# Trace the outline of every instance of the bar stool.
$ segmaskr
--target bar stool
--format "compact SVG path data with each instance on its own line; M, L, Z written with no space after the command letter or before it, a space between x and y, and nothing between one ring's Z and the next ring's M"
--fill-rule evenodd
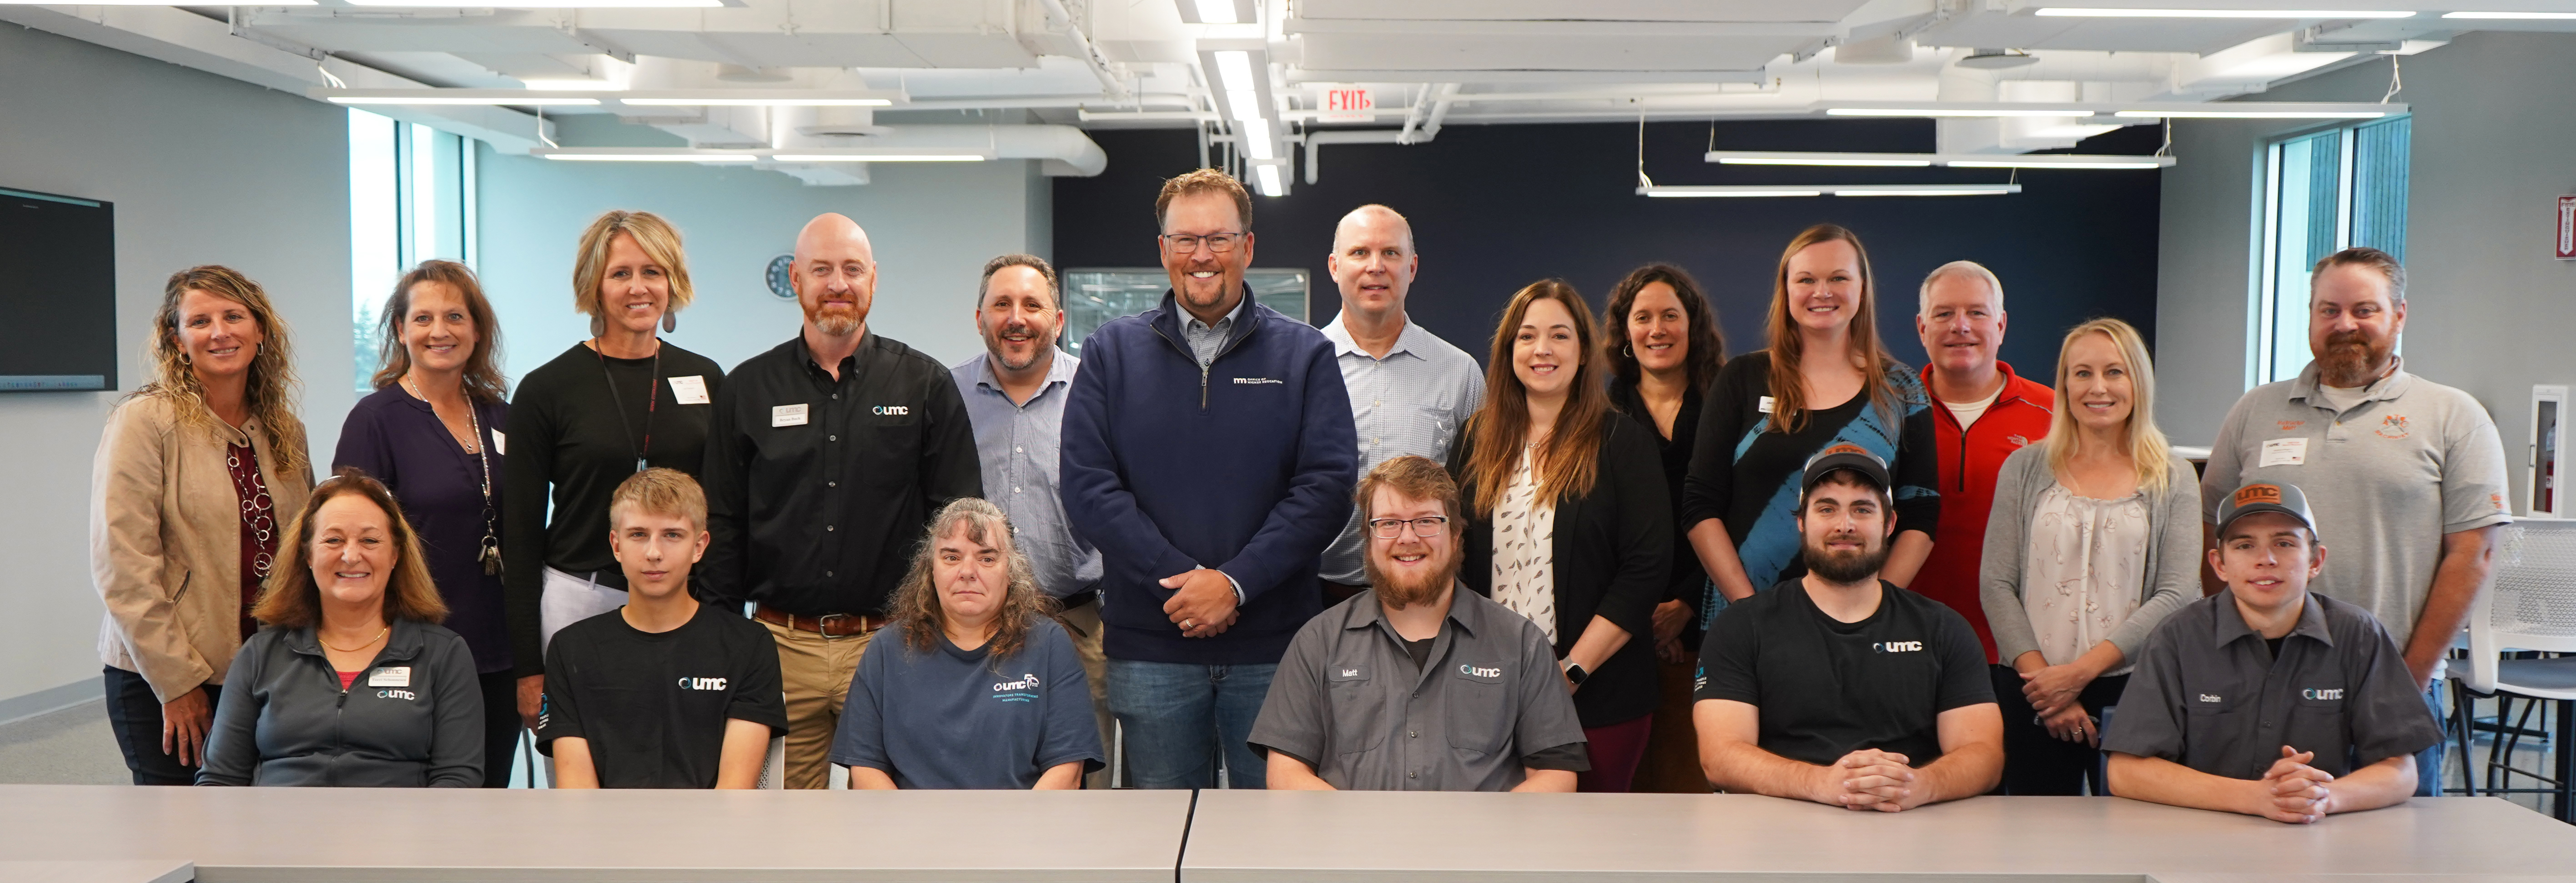
M2576 820L2576 738L2576 658L2553 655L2576 651L2576 520L2528 519L2504 527L2496 553L2494 585L2476 599L2469 613L2469 672L2464 685L2470 693L2498 698L2497 731L2488 755L2486 794L2539 793L2554 796L2553 815L2562 821ZM2511 753L2531 731L2524 726L2542 701L2553 705L2556 726L2549 736L2554 762L2548 776L2511 766ZM2528 777L2548 787L2511 788L2514 776ZM2519 720L2513 720L2512 705L2516 699L2530 700Z

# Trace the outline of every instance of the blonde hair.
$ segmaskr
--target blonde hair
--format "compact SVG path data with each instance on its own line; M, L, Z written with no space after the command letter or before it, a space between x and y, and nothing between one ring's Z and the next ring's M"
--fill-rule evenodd
M1769 419L1771 429L1794 434L1805 427L1809 414L1801 365L1804 342L1791 315L1788 288L1790 259L1808 247L1831 241L1847 242L1853 250L1859 271L1860 293L1847 337L1854 366L1863 374L1863 390L1890 429L1898 426L1900 392L1888 377L1903 370L1886 352L1876 331L1874 275L1864 247L1854 231L1829 223L1813 225L1797 235L1783 252L1775 272L1774 291L1765 325L1769 356L1768 392L1775 403Z
M431 624L441 623L449 611L426 567L422 545L391 492L383 484L354 467L345 467L315 488L280 541L277 559L251 614L261 622L280 627L297 628L317 625L320 614L319 590L312 578L310 553L315 515L324 504L335 497L353 494L366 498L386 515L397 560L381 599L386 620L404 619Z
M576 310L604 320L606 313L601 304L602 277L605 272L610 244L617 234L628 234L647 257L663 269L668 286L666 313L677 313L691 303L692 291L679 232L664 219L650 212L613 210L600 215L583 233L578 244L573 279Z
M912 564L889 605L891 620L888 628L902 634L905 646L916 653L935 649L944 629L944 615L933 571L939 537L962 525L970 541L995 547L1005 554L1007 577L992 638L986 644L988 660L995 670L1024 646L1029 632L1041 618L1052 616L1057 602L1038 588L1033 564L1019 549L1007 515L994 504L981 498L963 497L949 502L931 519L927 533L914 554Z
M2110 339L2130 369L2132 409L2126 428L2135 481L2154 498L2162 496L2170 478L2169 462L2171 447L2152 417L2155 388L2151 359L2140 334L2129 323L2113 318L2099 318L2082 323L2068 332L2062 344L2055 379L2054 411L2047 440L2047 460L2054 475L2064 481L2081 441L2073 416L2074 409L2068 384L2068 354L2076 341L2088 335L2100 334Z
M260 425L280 474L299 474L308 467L304 427L295 413L295 396L300 385L294 373L288 329L259 284L235 270L219 265L201 265L172 274L165 283L164 299L156 312L147 355L156 376L133 395L161 397L172 403L180 423L220 439L228 436L204 399L204 390L177 339L180 306L187 291L196 290L243 305L264 336L248 369L244 405Z
M708 522L708 505L701 486L688 474L670 468L653 467L627 477L613 491L609 506L609 518L613 532L619 516L625 512L682 517L698 530L706 531Z

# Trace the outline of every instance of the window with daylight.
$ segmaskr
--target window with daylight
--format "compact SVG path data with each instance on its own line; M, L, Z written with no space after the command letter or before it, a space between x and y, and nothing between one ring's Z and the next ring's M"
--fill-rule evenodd
M349 111L351 240L355 386L357 392L371 392L370 379L379 365L383 333L380 313L394 285L406 270L420 261L441 258L475 265L474 159L471 142L457 135L363 111Z
M2301 134L2272 143L2267 150L2261 276L2250 317L2248 387L2297 377L2311 359L2307 305L2311 269L2318 260L2347 247L2377 247L2404 261L2410 118L2399 117Z

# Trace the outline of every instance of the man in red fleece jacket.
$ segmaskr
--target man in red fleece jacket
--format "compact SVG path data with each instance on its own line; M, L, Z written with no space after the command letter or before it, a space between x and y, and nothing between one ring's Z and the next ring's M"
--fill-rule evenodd
M1933 551L1909 588L1958 610L1973 627L1991 664L1997 651L1979 597L1979 572L1985 532L2000 467L2015 450L2045 438L2050 428L2055 392L2049 387L2016 374L1996 357L2006 330L2003 288L1993 273L1977 263L1962 260L1945 264L1928 275L1921 288L1916 327L1928 357L1922 380L1939 407L1934 408L1942 503Z

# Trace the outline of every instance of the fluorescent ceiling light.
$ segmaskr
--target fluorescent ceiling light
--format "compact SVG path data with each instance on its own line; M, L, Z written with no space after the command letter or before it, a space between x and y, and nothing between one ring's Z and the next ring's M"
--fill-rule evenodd
M1943 166L1967 168L2152 169L2175 164L2173 157L2069 154L2008 155L1967 154L1710 151L1703 157L1708 162L1735 165L1882 167L1910 167Z
M2442 18L2449 19L2513 20L2563 20L2576 19L2576 12L2506 12L2456 11L2443 14Z
M1256 120L1264 118L1257 91L1248 89L1228 91L1227 101L1232 113L1232 118L1239 120Z
M1269 160L1274 158L1275 152L1269 120L1258 118L1240 120L1238 135L1241 144L1247 155L1256 160Z
M888 154L866 155L838 154L777 154L768 158L778 162L975 162L984 161L986 157L974 154Z
M489 5L505 8L708 8L725 6L724 0L500 0ZM463 4L431 2L427 0L344 0L347 4L356 6L443 7L455 7ZM275 5L264 2L258 5Z
M325 99L333 103L348 105L501 105L524 106L596 106L602 104L598 98L547 96L543 97L521 96L420 95L416 96L332 96Z
M2101 8L2040 8L2034 13L2040 16L2063 17L2182 18L2291 19L2389 19L2414 17L2417 13L2410 11L2263 9L2169 9Z
M1193 0L1201 24L1235 24L1239 22L1236 10L1232 0Z
M64 5L141 6L174 6L169 0L89 0L75 4L62 4L52 0L0 0L0 6L15 5ZM262 2L257 5L270 6L316 6L316 0L275 0L275 2Z
M752 162L760 157L748 154L644 153L589 153L543 152L538 154L549 160L580 161L667 162Z
M2203 118L2228 119L2364 119L2384 117L2388 113L2377 111L2278 111L2256 110L2123 110L2116 113L2119 118Z
M2108 170L2135 170L2160 168L2171 164L2171 158L2099 159L2095 160L2047 161L2041 157L1981 160L1956 160L1945 162L1946 166L1960 168L2046 168Z
M1904 185L1896 186L1845 187L1832 190L1832 195L1842 197L1880 196L1885 197L1908 196L1953 196L2004 195L2020 192L2020 185L2006 185L2000 186L1984 185L1948 186Z
M1784 153L1770 154L1712 152L1707 156L1710 160L1721 164L1742 165L1883 167L1925 167L1933 164L1932 159L1898 154L1820 153L1802 155Z
M1278 166L1270 164L1256 166L1256 184L1262 195L1276 197L1285 194Z
M1932 117L2079 117L2092 115L2092 111L2077 109L2013 109L1991 108L1896 108L1836 107L1827 109L1826 114L1834 116Z
M781 96L777 97L726 98L718 97L644 98L620 97L620 103L642 106L726 106L807 107L880 107L893 105L891 100L880 98L801 98Z
M1222 50L1214 53L1223 86L1227 91L1242 91L1256 89L1256 83L1248 52L1241 50Z
M1753 185L1701 186L1644 186L1636 189L1638 194L1650 197L1680 198L1701 197L1739 198L1841 196L1928 196L2001 195L2021 192L2019 184L1903 184L1899 185L1795 185L1786 187Z
M1702 186L1650 186L1638 188L1636 193L1650 197L1665 198L1749 198L1772 197L1812 197L1824 195L1822 189L1791 189L1774 187Z

